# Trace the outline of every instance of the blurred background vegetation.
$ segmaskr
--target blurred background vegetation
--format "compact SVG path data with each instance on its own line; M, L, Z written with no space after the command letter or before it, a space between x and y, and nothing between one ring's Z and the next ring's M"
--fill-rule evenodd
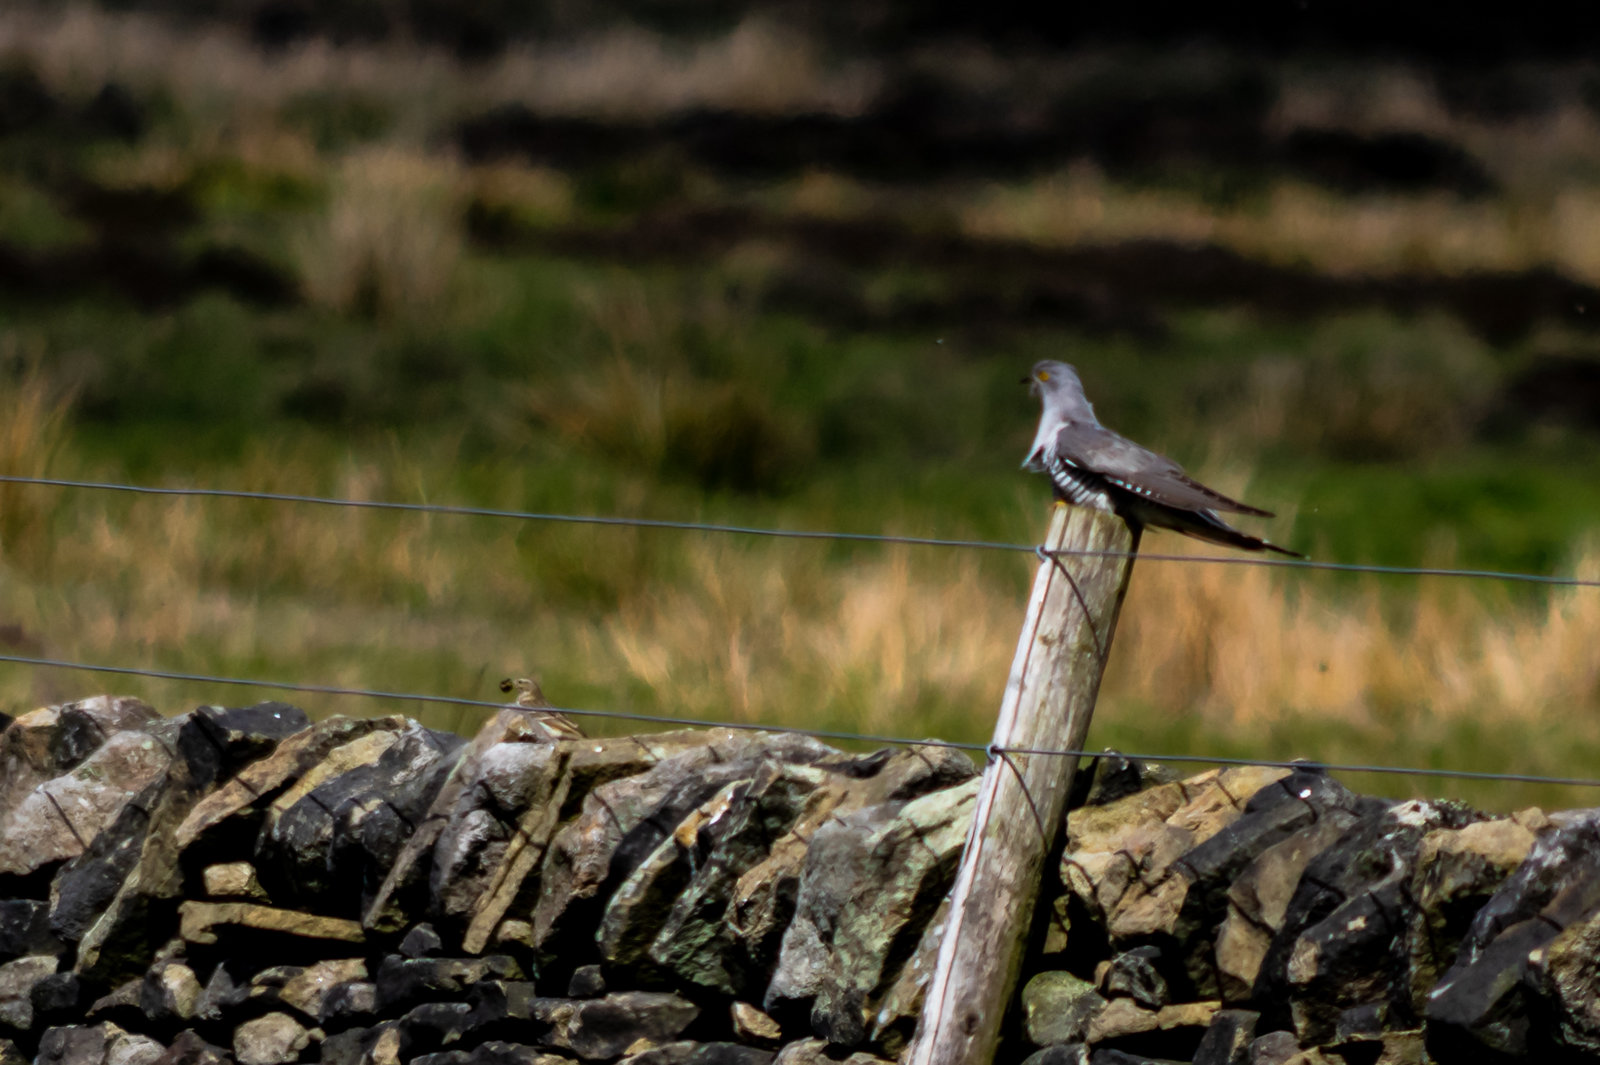
M1502 22L1287 4L1247 17L1158 4L1029 23L1020 5L636 0L594 4L345 0L123 0L107 6L12 3L0 10L0 473L1031 542L1047 522L1047 486L1017 470L1037 414L1018 378L1041 356L1076 362L1105 421L1281 516L1253 528L1322 560L1600 573L1600 67L1586 58L1594 29L1524 4ZM744 539L0 486L0 652L492 699L500 676L535 673L559 704L983 741L990 734L1034 563L1028 556ZM1148 562L1137 567L1091 745L1600 777L1600 592ZM174 712L245 693L0 666L0 708L11 712L112 687ZM1353 785L1394 794L1455 794L1495 807L1592 804L1583 790L1361 777ZM483 715L402 705L425 723L471 731ZM312 712L376 713L371 703L305 697ZM1147 550L1190 551L1186 540L1158 533Z

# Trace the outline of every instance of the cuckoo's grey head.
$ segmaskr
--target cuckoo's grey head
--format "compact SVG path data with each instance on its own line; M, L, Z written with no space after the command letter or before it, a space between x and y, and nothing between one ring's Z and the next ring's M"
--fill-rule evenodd
M1042 398L1045 420L1051 422L1061 420L1099 424L1092 407L1085 396L1077 371L1070 365L1056 360L1044 360L1035 364L1028 380L1031 391Z

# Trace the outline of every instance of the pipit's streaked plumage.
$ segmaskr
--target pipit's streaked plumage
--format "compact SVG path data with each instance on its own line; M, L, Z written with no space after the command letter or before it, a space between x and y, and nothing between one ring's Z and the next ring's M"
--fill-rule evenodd
M530 718L551 741L577 739L584 739L585 735L568 717L554 710L537 681L531 678L508 678L500 681L500 690L505 693L516 692L515 706L530 711Z
M1139 526L1171 529L1208 542L1253 551L1269 550L1294 557L1303 557L1268 541L1237 530L1221 519L1219 511L1270 517L1271 512L1236 501L1190 478L1176 462L1134 443L1100 424L1073 367L1053 359L1036 363L1027 382L1044 403L1040 424L1024 467L1050 476L1058 497L1073 504L1110 511Z

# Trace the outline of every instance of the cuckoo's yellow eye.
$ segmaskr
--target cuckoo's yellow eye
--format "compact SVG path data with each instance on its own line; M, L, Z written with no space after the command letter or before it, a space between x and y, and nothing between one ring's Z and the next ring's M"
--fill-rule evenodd
M1050 372L1042 370L1038 372L1037 376L1040 381L1048 381L1050 378Z

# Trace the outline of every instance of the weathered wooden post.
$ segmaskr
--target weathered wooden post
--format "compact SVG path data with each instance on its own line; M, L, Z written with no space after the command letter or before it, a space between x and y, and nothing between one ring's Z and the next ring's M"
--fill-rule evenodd
M971 830L953 891L941 948L907 1062L913 1065L983 1065L993 1059L1006 1009L1014 991L1045 862L1062 827L1064 809L1076 768L1077 758L1013 753L993 756L985 770ZM1045 542L1046 550L1128 552L1130 556L1063 555L1043 562L1036 578L993 738L995 748L1080 749L1086 736L1139 536L1114 514L1058 504Z

